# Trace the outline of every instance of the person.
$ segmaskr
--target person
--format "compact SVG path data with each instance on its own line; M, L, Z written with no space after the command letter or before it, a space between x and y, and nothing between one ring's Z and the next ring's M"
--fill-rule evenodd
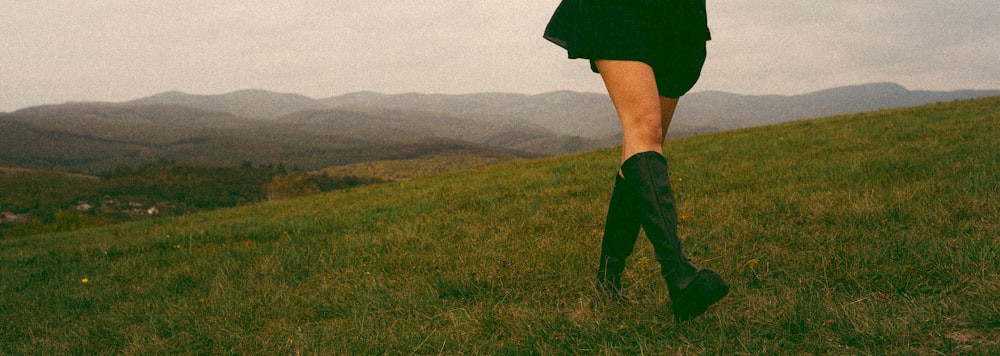
M662 152L665 135L679 100L698 81L706 56L706 43L711 37L707 23L705 0L562 0L545 29L543 37L567 50L569 58L589 59L593 71L601 75L620 120L623 132L621 163L617 172L607 214L598 267L596 289L599 298L609 297L618 302L627 301L621 279L627 257L632 253L641 226L651 243L667 284L674 318L679 322L701 316L709 307L729 293L729 287L717 271L697 268L683 251L677 232L678 214L668 172L668 164Z

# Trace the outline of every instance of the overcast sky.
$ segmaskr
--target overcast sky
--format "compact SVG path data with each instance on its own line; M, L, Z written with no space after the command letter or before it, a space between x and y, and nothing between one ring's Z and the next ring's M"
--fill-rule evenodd
M534 94L558 90L604 92L600 77L590 72L586 61L566 59L565 52L541 38L541 33L558 0L147 0L0 0L0 111L68 101L125 101L175 89L192 94L220 94L250 87L322 98L356 91L441 93L510 92ZM715 90L746 94L799 94L837 86L886 81L896 82L910 89L941 90L970 89L1000 89L1000 11L996 0L933 1L923 0L844 0L838 1L708 0L709 19L714 38L709 44L709 57L702 78L693 91Z

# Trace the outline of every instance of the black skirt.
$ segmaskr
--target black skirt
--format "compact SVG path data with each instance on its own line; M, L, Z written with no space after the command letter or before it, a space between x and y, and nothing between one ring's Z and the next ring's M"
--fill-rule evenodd
M569 58L599 59L640 61L648 64L654 69L660 94L669 97L679 97L689 91L699 78L706 54L705 42L710 39L704 0L562 0L545 30L544 37L567 50Z

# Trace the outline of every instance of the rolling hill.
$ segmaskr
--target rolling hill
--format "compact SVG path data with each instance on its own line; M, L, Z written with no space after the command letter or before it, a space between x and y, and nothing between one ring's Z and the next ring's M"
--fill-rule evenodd
M765 125L796 120L864 112L883 109L906 107L925 104L1000 95L1000 90L919 91L912 91L894 83L874 83L869 84L834 88L793 96L768 95L756 96L742 95L720 92L707 92L691 93L682 99L683 104L679 106L676 115L678 122L724 130Z
M605 140L606 144L613 145L620 135L620 128L612 103L606 94L563 91L531 95L507 93L485 93L454 95L409 93L399 94L385 94L370 92L359 92L319 99L312 99L294 94L272 93L256 90L246 90L222 95L194 95L171 92L129 102L185 105L216 112L227 112L238 116L273 118L299 110L332 109L421 112L432 112L476 121L505 123L518 122L537 125L558 135ZM799 95L744 95L713 91L690 93L684 97L672 125L670 136L677 137L805 119L989 96L1000 95L1000 90L916 91L907 89L895 83L872 83L828 89Z
M218 95L192 95L174 91L159 94L126 102L126 104L139 105L161 105L166 104L179 105L212 112L225 113L248 118L264 119L277 117L303 110L319 110L329 108L315 100L301 95L288 93L278 93L260 90L249 89Z
M463 119L442 114L400 111L371 113L342 110L306 110L267 120L239 117L231 114L205 111L175 104L154 105L90 103L35 107L0 116L0 162L10 165L43 168L58 168L97 172L119 165L132 165L160 160L168 160L211 165L238 165L244 162L277 163L309 169L375 160L407 159L456 152L471 152L487 157L531 157L556 154L601 147L592 140L582 142L561 138L535 126L524 124L471 123Z
M651 248L642 239L628 264L625 286L632 303L623 307L590 303L605 210L620 152L612 148L212 212L0 241L0 354L685 354L997 354L1000 350L1000 204L1000 151L991 148L1000 144L1000 96L788 123L671 140L665 146L681 215L679 229L686 251L697 264L717 270L732 284L732 293L698 319L676 325L670 314L670 301Z
M95 172L119 165L131 165L165 159L201 164L279 163L311 169L376 160L408 159L460 152L481 152L484 156L539 157L593 150L617 145L621 134L613 106L606 95L563 91L536 95L493 93L454 95L354 93L317 100L296 94L249 90L217 95L197 95L169 92L121 103L75 103L41 106L0 114L0 164L40 168L60 168ZM716 92L691 93L683 99L668 136L679 137L816 117L999 94L1000 91L965 91L945 92L911 91L893 83L877 83L827 90L795 96L750 96Z

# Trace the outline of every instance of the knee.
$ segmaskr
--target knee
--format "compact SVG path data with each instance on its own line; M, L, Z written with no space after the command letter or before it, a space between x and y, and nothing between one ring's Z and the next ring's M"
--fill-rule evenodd
M622 117L623 129L626 135L644 139L653 142L662 141L663 136L661 114L659 107L644 111L633 113L631 117L627 118Z

